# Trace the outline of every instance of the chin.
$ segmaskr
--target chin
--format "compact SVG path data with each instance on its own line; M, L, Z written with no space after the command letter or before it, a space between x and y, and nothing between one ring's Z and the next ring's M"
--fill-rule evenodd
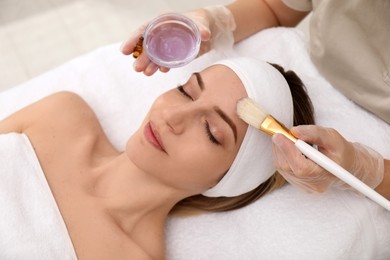
M142 132L138 131L132 136L131 136L126 145L125 153L129 160L139 169L144 172L147 172L151 174L155 173L160 169L161 171L161 165L159 157L160 152L150 145L146 140L142 138Z

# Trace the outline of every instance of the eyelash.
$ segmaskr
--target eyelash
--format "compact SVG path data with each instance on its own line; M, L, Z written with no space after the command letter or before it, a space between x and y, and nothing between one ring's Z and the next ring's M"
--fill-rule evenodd
M213 144L220 145L220 144L216 138L215 138L211 132L209 124L206 120L205 122L205 130L207 135L209 139ZM192 100L194 99L185 91L183 86L181 85L180 84L177 88L179 92L187 98L188 98Z
M193 100L193 98L185 91L183 86L181 85L180 84L177 88L181 94L185 96L185 97L190 99Z
M215 138L211 132L209 124L206 120L205 122L205 127L206 133L209 139L213 144L220 145L220 144L216 138Z

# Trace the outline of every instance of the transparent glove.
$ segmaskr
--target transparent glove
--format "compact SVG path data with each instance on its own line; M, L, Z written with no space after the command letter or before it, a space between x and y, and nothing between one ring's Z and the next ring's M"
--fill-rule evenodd
M349 142L339 134L336 130L312 125L308 126L301 126L291 128L291 132L300 139L306 142L317 146L318 150L333 160L363 182L372 188L376 188L382 181L384 176L384 159L380 154L368 147L358 143L353 143ZM295 146L290 140L279 134L272 136L273 148L273 161L280 174L291 184L309 192L325 192L329 187L333 187L346 190L354 190L354 189L304 156Z
M232 48L234 44L234 37L233 32L236 28L236 24L233 15L229 9L222 5L218 5L214 6L210 6L190 12L184 14L196 22L201 32L202 40L202 44L200 54L201 55L211 50L223 51L228 50Z
M201 41L202 41L200 49L199 56L213 49L224 51L232 47L234 43L234 39L233 32L236 27L233 15L232 14L229 9L221 5L211 6L184 13L183 14L193 20L197 25L201 34ZM144 72L144 74L149 76L154 74L158 70L164 72L168 72L169 68L160 67L151 61L145 53L141 53L137 58L133 65L135 70L138 72ZM124 41L121 47L121 52L126 55L134 53L135 48L146 28L148 23L145 23L134 32L130 36L126 41Z

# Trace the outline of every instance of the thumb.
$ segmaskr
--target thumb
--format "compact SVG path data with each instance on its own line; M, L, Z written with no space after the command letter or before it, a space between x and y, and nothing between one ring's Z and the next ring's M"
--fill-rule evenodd
M203 25L198 25L199 30L201 35L201 40L202 42L207 41L209 41L211 37L211 32L209 28Z

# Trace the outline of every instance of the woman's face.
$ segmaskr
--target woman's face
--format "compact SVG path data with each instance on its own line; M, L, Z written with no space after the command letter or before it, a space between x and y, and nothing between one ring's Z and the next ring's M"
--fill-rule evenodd
M223 65L215 65L199 73L193 74L186 83L159 96L153 104L140 128L130 139L126 148L126 153L136 166L147 173L156 177L165 184L195 194L201 193L217 184L231 165L241 145L247 126L236 114L236 104L239 99L247 96L244 86L233 71Z

